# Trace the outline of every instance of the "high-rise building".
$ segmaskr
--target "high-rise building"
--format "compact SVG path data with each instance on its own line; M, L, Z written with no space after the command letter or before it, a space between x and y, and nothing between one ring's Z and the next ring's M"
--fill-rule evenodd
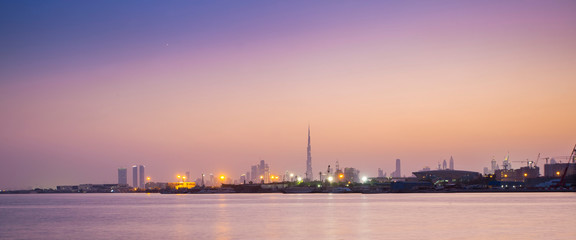
M446 170L447 168L447 163L445 159L444 158L442 165L442 170Z
M125 168L118 168L118 184L123 185L127 185L127 169Z
M384 173L382 169L380 168L378 168L378 177L380 178L384 177Z
M307 155L307 160L306 176L306 180L308 181L312 181L313 179L313 175L311 155L311 151L310 132L310 126L308 126L308 136Z
M137 188L139 186L138 183L138 167L139 166L136 165L132 166L132 170L133 182L132 187Z
M143 165L139 165L139 187L141 188L145 188L145 166Z
M449 166L450 170L454 170L454 160L452 156L451 155L450 160L449 164L451 164Z
M394 173L393 171L392 177L396 177L398 178L402 176L401 173L401 161L400 159L396 159L396 169Z
M499 168L495 159L494 158L493 156L491 163L491 167L490 174L494 174L495 170L499 170L497 169Z

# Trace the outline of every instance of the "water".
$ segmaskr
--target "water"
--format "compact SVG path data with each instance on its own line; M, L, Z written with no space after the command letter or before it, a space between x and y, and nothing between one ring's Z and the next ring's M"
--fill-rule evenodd
M238 194L203 195L120 194L48 194L0 195L0 239L291 239L520 239L576 239L576 228L574 222L576 211L576 193L454 193L450 194Z

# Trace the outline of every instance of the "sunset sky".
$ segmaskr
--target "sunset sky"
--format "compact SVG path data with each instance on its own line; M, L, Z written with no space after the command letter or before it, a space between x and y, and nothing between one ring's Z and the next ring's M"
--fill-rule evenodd
M403 161L402 174L408 176L426 166L434 169L439 161L454 157L456 169L482 172L494 156L500 164L508 152L512 161L536 160L538 153L550 157L569 155L576 141L576 1L0 1L0 190L88 183L116 183L118 168L142 164L153 181L175 181L175 175L189 170L195 178L202 173L225 174L236 179L262 158L269 163L272 172L279 174L289 170L303 176L306 166L307 126L311 125L313 170L315 177L338 159L341 167L357 167L363 176L376 176L378 167L391 174L397 157ZM525 164L512 162L515 169Z

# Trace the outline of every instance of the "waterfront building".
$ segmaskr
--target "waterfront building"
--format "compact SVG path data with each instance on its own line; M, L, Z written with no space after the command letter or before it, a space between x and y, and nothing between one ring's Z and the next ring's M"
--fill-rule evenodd
M544 169L544 177L561 178L564 173L566 170L566 176L575 175L576 173L576 163L559 163L553 162L555 163L545 164Z
M495 171L494 175L497 181L522 182L524 182L532 178L538 178L540 174L539 173L539 167L533 166L525 166L527 167L522 167L519 169L500 169Z
M448 182L465 181L469 181L479 179L483 176L480 173L471 171L453 170L433 170L429 171L425 171L413 172L417 179L421 181L427 181L436 182L441 181Z
M136 165L132 166L132 172L133 182L132 187L137 188L139 186L138 183L138 167L139 166Z
M127 169L125 168L119 168L118 171L118 184L121 185L127 185Z
M145 166L143 165L139 165L139 183L138 187L144 189L145 187L145 168L144 170Z

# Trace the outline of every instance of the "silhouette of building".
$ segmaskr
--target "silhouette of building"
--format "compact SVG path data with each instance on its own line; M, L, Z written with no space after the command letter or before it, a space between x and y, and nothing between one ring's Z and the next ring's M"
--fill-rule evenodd
M442 170L446 170L447 168L447 164L446 160L443 160L442 166Z
M524 182L528 179L534 178L538 178L540 174L539 173L539 167L535 166L528 166L526 167L522 167L519 169L501 169L495 170L494 175L496 179L496 180L501 181Z
M553 162L555 163L545 164L544 169L544 176L546 177L559 178L564 175L564 172L566 172L566 176L568 176L576 174L576 163L558 163L555 161Z
M132 187L138 188L136 187L140 186L138 184L138 167L139 166L135 165L133 166L132 167L132 172L133 182Z
M143 165L139 165L139 183L138 187L141 188L145 188L145 166Z
M440 180L448 182L465 181L470 181L479 179L483 176L479 173L470 171L452 170L432 170L430 171L425 171L413 172L417 179L421 181L426 181L433 182Z
M402 177L401 172L401 161L400 159L396 159L396 169L391 175L391 177L395 177L398 178Z
M127 169L125 168L119 168L118 171L118 184L121 185L127 185Z
M306 180L308 181L312 181L313 179L312 161L311 158L311 150L310 131L310 126L308 126L308 136L307 155L307 160L306 164L307 168L306 169Z
M454 160L452 156L450 157L449 168L450 170L454 170Z
M378 176L379 178L384 177L384 173L382 169L380 168L378 168Z

